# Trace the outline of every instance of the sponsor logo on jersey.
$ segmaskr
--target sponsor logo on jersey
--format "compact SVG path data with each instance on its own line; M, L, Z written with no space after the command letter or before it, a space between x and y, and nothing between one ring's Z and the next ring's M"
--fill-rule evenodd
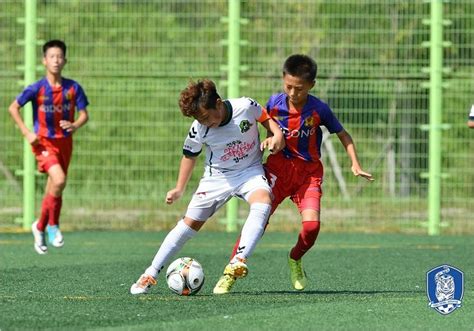
M291 131L286 128L282 128L282 131L285 136L289 138L294 137L307 137L312 135L316 133L317 128L313 126L308 129L297 130L297 129Z
M39 107L39 111L47 113L64 112L68 112L70 109L70 104L68 103L64 104L56 105L42 105Z
M245 158L248 157L250 151L255 147L256 143L254 140L252 143L245 142L239 141L241 140L237 140L227 144L227 148L224 149L224 155L220 158L222 161L226 161L230 159L233 159L236 164Z

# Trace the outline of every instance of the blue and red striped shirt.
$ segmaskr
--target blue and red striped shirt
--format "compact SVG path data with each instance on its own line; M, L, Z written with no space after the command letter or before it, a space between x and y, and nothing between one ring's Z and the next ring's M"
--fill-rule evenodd
M338 133L342 131L343 127L331 110L328 105L312 95L308 95L308 100L302 109L289 109L287 101L287 96L284 92L270 96L266 106L266 110L269 116L273 118L280 126L285 136L286 146L282 152L287 158L298 158L307 161L319 161L321 155L322 131L320 126L325 126L330 133Z
M51 86L46 78L44 78L25 88L21 94L17 96L16 100L22 108L28 101L32 101L33 111L34 132L39 136L51 138L61 138L70 136L72 134L62 129L59 124L60 120L74 121L76 108L80 111L85 109L89 103L85 94L82 88L76 81L66 78L62 78L61 86L55 87Z

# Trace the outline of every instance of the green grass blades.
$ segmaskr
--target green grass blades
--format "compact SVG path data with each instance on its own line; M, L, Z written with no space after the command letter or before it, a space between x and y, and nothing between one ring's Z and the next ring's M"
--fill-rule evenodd
M0 234L0 329L43 330L83 330L97 329L120 330L176 330L180 329L247 330L434 330L472 330L474 318L473 245L472 237L441 237L353 234L321 234L316 245L303 259L308 278L308 288L301 293L291 290L286 255L296 239L296 233L267 233L257 247L254 255L249 261L249 276L238 281L229 295L216 296L211 292L228 260L236 234L217 233L204 231L186 245L178 255L194 257L202 263L207 281L199 293L192 297L181 297L174 294L167 288L163 273L158 278L158 284L148 296L133 296L127 291L150 263L166 233L85 232L65 233L65 246L61 249L50 248L47 256L38 256L33 249L33 240L31 234ZM445 317L429 307L426 292L426 272L440 264L450 264L462 270L465 276L463 306Z

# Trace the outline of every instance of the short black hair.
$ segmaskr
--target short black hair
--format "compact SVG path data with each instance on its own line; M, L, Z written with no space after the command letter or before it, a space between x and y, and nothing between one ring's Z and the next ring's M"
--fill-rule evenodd
M67 48L65 43L61 40L48 40L43 46L43 56L45 56L48 49L51 48L56 47L61 49L63 53L64 57L66 57L66 50Z
M288 74L292 76L298 77L305 80L305 81L312 82L316 79L317 71L317 65L315 61L309 56L301 54L295 54L288 57L284 63L283 68L283 75Z

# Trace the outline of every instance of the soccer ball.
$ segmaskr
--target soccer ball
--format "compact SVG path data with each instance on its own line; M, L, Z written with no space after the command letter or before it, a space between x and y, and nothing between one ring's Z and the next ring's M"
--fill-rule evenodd
M205 276L204 275L203 269L200 263L194 259L189 257L184 257L177 259L170 264L167 270L166 275L167 283L170 290L179 295L185 296L194 295L200 290L204 283Z

